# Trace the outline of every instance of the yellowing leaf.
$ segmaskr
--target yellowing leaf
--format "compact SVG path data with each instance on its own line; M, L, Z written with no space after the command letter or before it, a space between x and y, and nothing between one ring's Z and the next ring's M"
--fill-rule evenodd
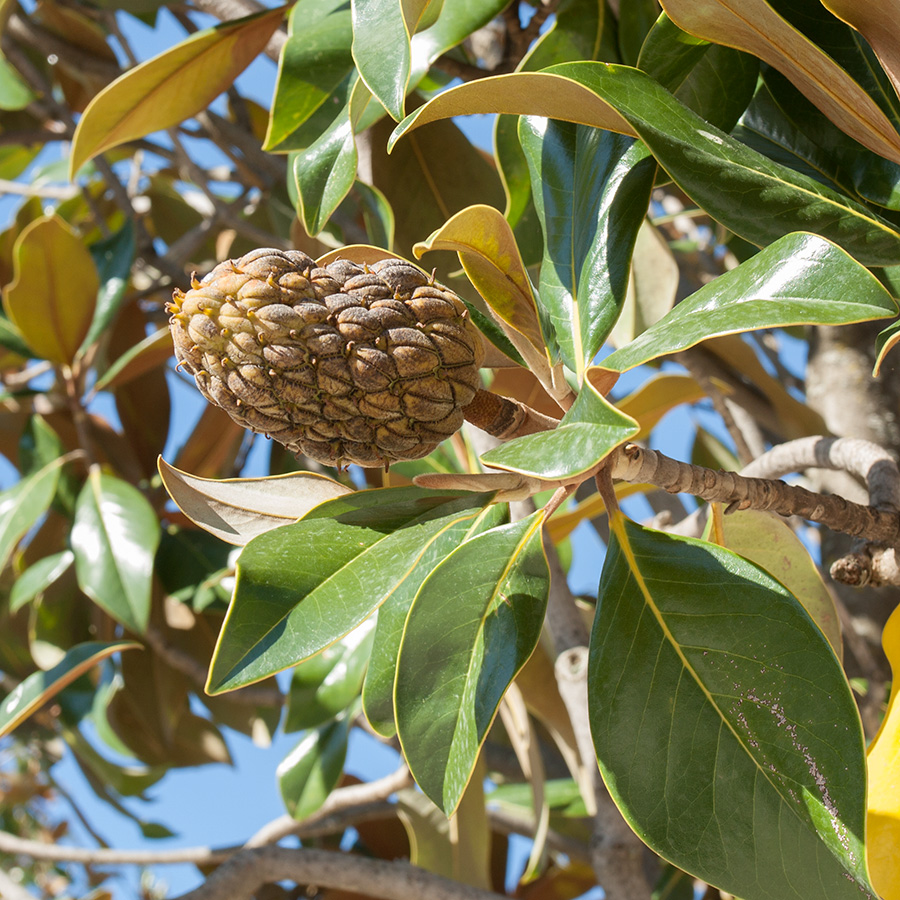
M203 110L222 93L262 50L282 20L285 7L280 7L200 31L176 46L130 70L98 94L85 109L74 136L70 161L70 178L92 157L115 146L173 126Z
M705 393L691 377L682 375L663 375L649 380L616 404L619 410L637 421L641 429L633 440L644 440L666 413L680 404L699 401L705 397Z
M882 637L884 650L892 669L894 686L880 730L871 744L867 753L868 791L866 853L871 882L884 900L900 900L900 779L900 705L897 701L897 687L900 682L900 607L897 608L886 623Z
M425 124L456 115L506 113L560 118L580 124L589 125L636 137L634 129L618 112L589 89L571 79L551 73L533 72L520 72L507 75L493 76L466 83L436 96L405 119L394 131L389 142L389 149L406 133Z
M319 257L316 261L318 266L323 267L339 259L346 260L362 265L371 265L384 259L398 258L397 255L387 250L366 244L351 244L330 251Z
M887 117L856 81L823 51L781 17L765 0L661 0L661 4L672 21L682 29L701 38L749 52L778 69L813 103L841 129L871 150L900 164L900 138ZM857 9L858 0L845 0L844 5ZM878 20L880 26L885 13Z
M20 234L14 246L14 278L4 293L4 306L8 316L37 357L62 365L71 363L87 332L94 312L99 280L93 259L78 237L62 219L55 215L32 221Z
M511 229L504 216L495 208L480 203L460 211L424 241L415 245L414 251L418 259L428 250L447 250L456 251L469 279L484 299L511 341L539 377L549 373L549 363L530 281Z

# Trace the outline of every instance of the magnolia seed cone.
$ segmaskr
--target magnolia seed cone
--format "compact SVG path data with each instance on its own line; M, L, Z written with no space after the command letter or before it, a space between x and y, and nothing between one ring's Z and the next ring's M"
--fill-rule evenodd
M367 267L339 259L321 268L303 252L262 249L220 264L186 293L176 291L170 307L170 325L179 364L194 376L201 392L243 426L278 440L290 451L330 465L357 464L370 467L424 457L463 425L463 408L471 402L480 384L478 370L483 358L482 342L459 296L402 260L386 259Z

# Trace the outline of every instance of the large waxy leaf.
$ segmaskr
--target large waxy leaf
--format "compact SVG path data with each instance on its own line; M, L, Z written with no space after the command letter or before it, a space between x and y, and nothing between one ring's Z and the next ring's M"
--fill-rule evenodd
M869 785L867 816L867 837L866 854L872 882L884 900L898 900L900 896L900 857L897 852L900 835L900 796L897 791L898 775L900 771L900 704L897 700L898 690L892 690L887 709L878 733L868 749L867 762ZM885 626L882 638L885 654L891 666L894 686L900 683L900 607L891 616Z
M20 683L0 704L0 736L7 734L49 699L57 694L90 668L114 653L127 649L140 648L140 644L125 641L111 643L93 642L79 644L71 648L60 662L50 670L35 672Z
M79 587L111 616L137 634L145 632L149 617L154 557L160 538L160 527L156 514L142 493L130 484L112 475L92 469L77 499L71 541Z
M640 431L634 436L634 440L645 440L665 414L677 406L686 403L694 403L704 398L706 394L693 378L683 375L665 374L651 378L644 382L634 391L616 402L616 408L622 413L634 419L640 427Z
M634 437L639 432L639 426L633 419L617 410L597 391L591 381L591 370L588 370L584 385L575 402L554 430L520 437L482 455L482 460L486 465L547 480L573 479L595 468L618 445Z
M231 86L234 80L264 48L283 18L285 6L215 26L196 33L178 45L128 71L94 97L83 113L74 136L70 160L70 178L92 157L115 146L173 126L203 110L221 93Z
M616 351L603 361L604 368L624 371L649 360L687 348L711 337L755 329L800 324L820 324L835 325L895 316L896 303L872 274L841 249L816 235L798 233L783 237L735 269L716 279L677 305L675 309L629 344Z
M446 91L410 115L394 130L394 142L415 127L448 115L494 112L540 115L590 125L640 137L671 176L701 207L733 232L763 247L785 234L799 230L814 231L842 246L866 266L894 265L900 258L900 236L892 227L858 203L789 168L781 166L717 130L678 101L645 73L625 67L586 62L558 65L539 73L521 73L484 79Z
M503 504L493 504L455 523L451 528L439 533L426 549L415 572L400 584L379 608L373 645L363 687L363 708L368 721L379 734L390 738L396 731L393 697L397 660L407 614L421 583L444 558L465 540L501 524L507 520L508 508Z
M506 689L532 653L540 635L549 589L549 572L541 541L542 509L523 520L491 530L460 545L422 584L407 618L398 660L394 700L398 733L409 768L425 794L448 815L456 809L475 766L480 748Z
M35 472L22 479L12 487L0 493L0 571L4 568L19 541L35 524L47 510L55 495L60 475L60 468L66 461L65 457L52 461Z
M900 137L885 114L855 80L820 48L778 14L765 0L662 0L662 5L669 17L682 29L706 39L752 53L783 73L820 109L844 131L873 151L900 163Z
M33 352L39 357L58 364L71 363L89 327L93 315L99 283L96 268L90 254L70 227L56 215L39 218L28 225L17 238L14 248L14 279L4 292L4 306L7 314Z
M487 502L486 496L429 492L415 487L357 492L319 505L298 522L266 533L249 542L238 560L235 593L221 631L210 670L207 692L213 694L255 682L312 656L334 643L366 619L414 572L437 536L460 520L469 517Z
M346 0L298 0L290 10L288 38L281 50L275 95L263 149L277 150L287 137L309 119L332 95L354 68L351 52L352 34L351 14Z
M589 663L589 707L592 733L603 778L630 825L652 849L681 868L745 900L848 900L875 896L867 882L863 845L865 818L865 768L863 736L851 690L826 639L793 596L762 569L714 545L644 529L613 514L613 535L601 578Z
M542 303L548 310L563 359L579 381L614 326L625 300L632 254L640 225L644 220L657 168L646 147L616 133L568 123L523 117L518 130L530 171L534 201L544 234L544 251L538 293Z
M842 659L842 637L840 619L832 596L807 548L791 528L783 519L765 511L749 509L725 515L718 513L710 519L711 536L706 537L757 564L780 581L805 608L810 617L823 632L838 659Z
M61 575L65 573L74 561L74 556L70 550L65 550L58 553L45 557L31 565L16 580L10 592L9 601L9 612L14 612L32 600L57 580Z
M276 771L281 796L290 815L299 821L306 818L320 808L340 780L346 756L350 722L349 716L308 732L298 744L279 765Z
M228 543L241 546L262 533L296 521L320 503L353 492L349 488L325 476L309 472L301 472L257 478L213 479L191 475L172 466L160 457L158 467L164 485L174 501L185 515L205 530Z
M395 120L399 121L403 116L404 101L409 82L411 66L410 37L415 33L421 16L429 5L429 0L352 0L351 5L353 24L353 57L361 77L369 89ZM384 52L389 46L391 53Z
M94 391L99 391L123 386L135 379L163 366L173 354L172 339L168 326L164 326L146 337L130 348L117 359L112 364L96 382L93 387Z

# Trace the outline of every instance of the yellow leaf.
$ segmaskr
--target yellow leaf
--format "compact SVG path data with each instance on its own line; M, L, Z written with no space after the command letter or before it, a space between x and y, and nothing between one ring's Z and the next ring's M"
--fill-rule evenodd
M676 25L695 36L751 53L780 71L814 104L841 129L871 150L900 164L900 138L887 117L856 81L829 56L783 18L764 0L660 0L664 10ZM846 0L845 5L857 8L859 0Z
M71 363L88 330L94 311L99 284L97 272L92 257L79 238L63 220L54 215L35 220L24 229L15 242L13 253L14 278L4 293L3 301L8 316L37 357L62 365Z
M872 884L884 900L900 900L900 779L900 706L897 702L898 686L900 682L900 606L886 622L882 638L884 650L893 672L893 687L884 720L878 733L869 748L867 758L868 780L867 835L867 862Z
M173 126L203 110L224 91L263 49L283 18L285 7L280 7L200 31L176 46L130 70L98 94L86 108L74 135L70 160L70 179L90 158L115 146Z
M666 413L680 404L695 402L704 398L706 394L691 377L682 375L662 375L644 382L639 388L615 404L619 410L637 420L641 430L632 440L644 440Z
M487 77L463 84L436 96L407 118L393 133L389 142L389 149L404 135L416 128L441 119L459 115L505 113L549 117L601 128L636 137L634 129L618 112L589 89L567 77L545 72L519 72L506 75Z
M529 278L512 231L504 216L495 208L481 204L462 209L423 242L415 245L414 252L418 259L429 250L455 250L469 279L482 296L512 342L539 377L549 373L549 362L539 322L537 307Z

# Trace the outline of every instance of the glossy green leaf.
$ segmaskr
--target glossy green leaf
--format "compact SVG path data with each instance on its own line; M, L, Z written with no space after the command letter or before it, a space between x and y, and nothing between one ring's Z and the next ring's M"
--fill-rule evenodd
M220 634L210 669L207 692L213 694L252 683L313 656L344 636L374 612L417 568L433 539L486 503L486 496L431 492L411 487L358 492L318 505L299 522L263 534L247 544L238 561L236 586L232 603Z
M481 746L507 687L530 656L540 635L549 589L549 572L541 541L542 510L521 521L499 527L466 541L437 567L421 587L407 617L398 660L394 700L398 734L409 768L425 794L448 815L456 809L471 775Z
M121 144L173 126L203 110L220 94L231 86L235 79L263 49L283 19L285 7L278 7L199 31L174 47L129 70L94 97L82 115L73 138L69 174L71 180L84 163L98 154Z
M299 202L299 217L309 235L314 236L321 232L328 220L351 189L356 179L358 156L355 137L356 126L371 96L370 91L360 79L355 78L351 80L349 98L346 107L339 111L331 125L318 139L293 157L293 171Z
M41 671L31 674L0 702L0 736L7 734L47 701L95 665L112 654L127 649L139 649L140 645L133 642L121 641L112 643L92 642L79 644L69 650L60 663L48 671Z
M112 475L92 469L77 500L71 540L79 586L95 602L111 616L132 631L141 634L146 628L149 618L154 557L160 538L160 527L156 514L142 493L130 484Z
M470 516L461 519L446 530L438 534L425 551L415 572L394 590L379 608L372 650L363 687L363 708L368 721L379 734L390 738L396 731L393 696L397 662L404 626L409 609L418 590L424 580L444 558L465 540L504 523L509 515L505 504L492 504L481 510L473 510Z
M410 39L428 5L428 0L352 0L351 5L353 24L353 57L361 77L369 89L396 121L403 118L404 99L408 88L411 69ZM389 46L391 53L384 52Z
M0 571L5 567L21 538L32 528L48 509L56 492L59 481L61 466L67 461L64 457L52 461L35 472L23 478L12 487L0 493Z
M602 573L590 651L588 680L591 729L604 781L632 828L653 850L686 871L745 900L845 900L875 897L866 877L864 850L866 776L863 736L851 689L825 637L790 593L760 568L717 546L645 529L614 515L613 534Z
M263 149L275 150L329 100L354 68L351 52L352 36L351 12L347 0L298 0L290 11L288 38L281 51L274 100Z
M309 732L277 767L276 774L281 795L289 814L298 820L303 820L319 809L340 780L346 756L350 717L345 718Z
M31 601L62 575L70 567L74 560L74 556L69 549L46 557L29 566L16 580L10 593L9 602L10 612L14 612Z
M395 218L391 205L383 193L376 187L357 180L352 188L352 195L361 213L369 241L376 246L382 247L390 251L394 244Z
M860 84L826 53L764 0L662 0L663 9L679 27L697 36L751 53L779 70L842 130L876 153L900 163L900 138L888 118ZM803 4L803 10L808 18L808 5Z
M562 357L579 381L609 334L625 302L634 243L646 213L657 167L645 147L630 138L590 127L530 117L520 119L519 134L530 170L533 197L544 235L544 252L537 295L549 312Z
M14 280L4 291L4 306L7 314L33 352L39 357L58 364L71 364L93 317L99 281L96 269L89 253L79 238L60 217L52 215L35 220L23 229L14 246Z
M482 455L482 461L488 466L529 475L546 480L558 480L576 477L592 470L618 445L632 438L639 430L638 423L611 405L590 383L590 371L575 402L554 430L520 437Z
M738 235L761 246L796 230L814 231L843 247L865 265L891 265L900 260L900 235L890 225L853 200L772 161L712 127L640 70L597 63L571 63L555 66L540 73L524 73L486 78L445 92L406 118L394 131L394 141L420 125L444 116L489 111L540 115L590 125L640 137L680 187L708 213Z
M690 347L710 337L757 329L802 324L835 325L890 317L896 314L896 303L873 275L837 246L815 235L798 233L783 237L738 267L714 280L677 305L671 312L629 344L616 351L603 361L604 368L624 371L649 360Z
M342 638L315 656L294 667L287 699L287 711L283 729L286 733L318 727L334 718L351 704L359 695L372 647L376 617L370 617Z
M632 0L634 1L623 5L619 13L618 34L618 41L621 61L626 64L633 65L637 62L644 40L658 17L659 11L657 0Z
M116 316L123 300L135 255L135 238L133 222L129 219L119 231L93 244L90 248L98 273L100 286L92 321L79 352L83 352L104 333Z

